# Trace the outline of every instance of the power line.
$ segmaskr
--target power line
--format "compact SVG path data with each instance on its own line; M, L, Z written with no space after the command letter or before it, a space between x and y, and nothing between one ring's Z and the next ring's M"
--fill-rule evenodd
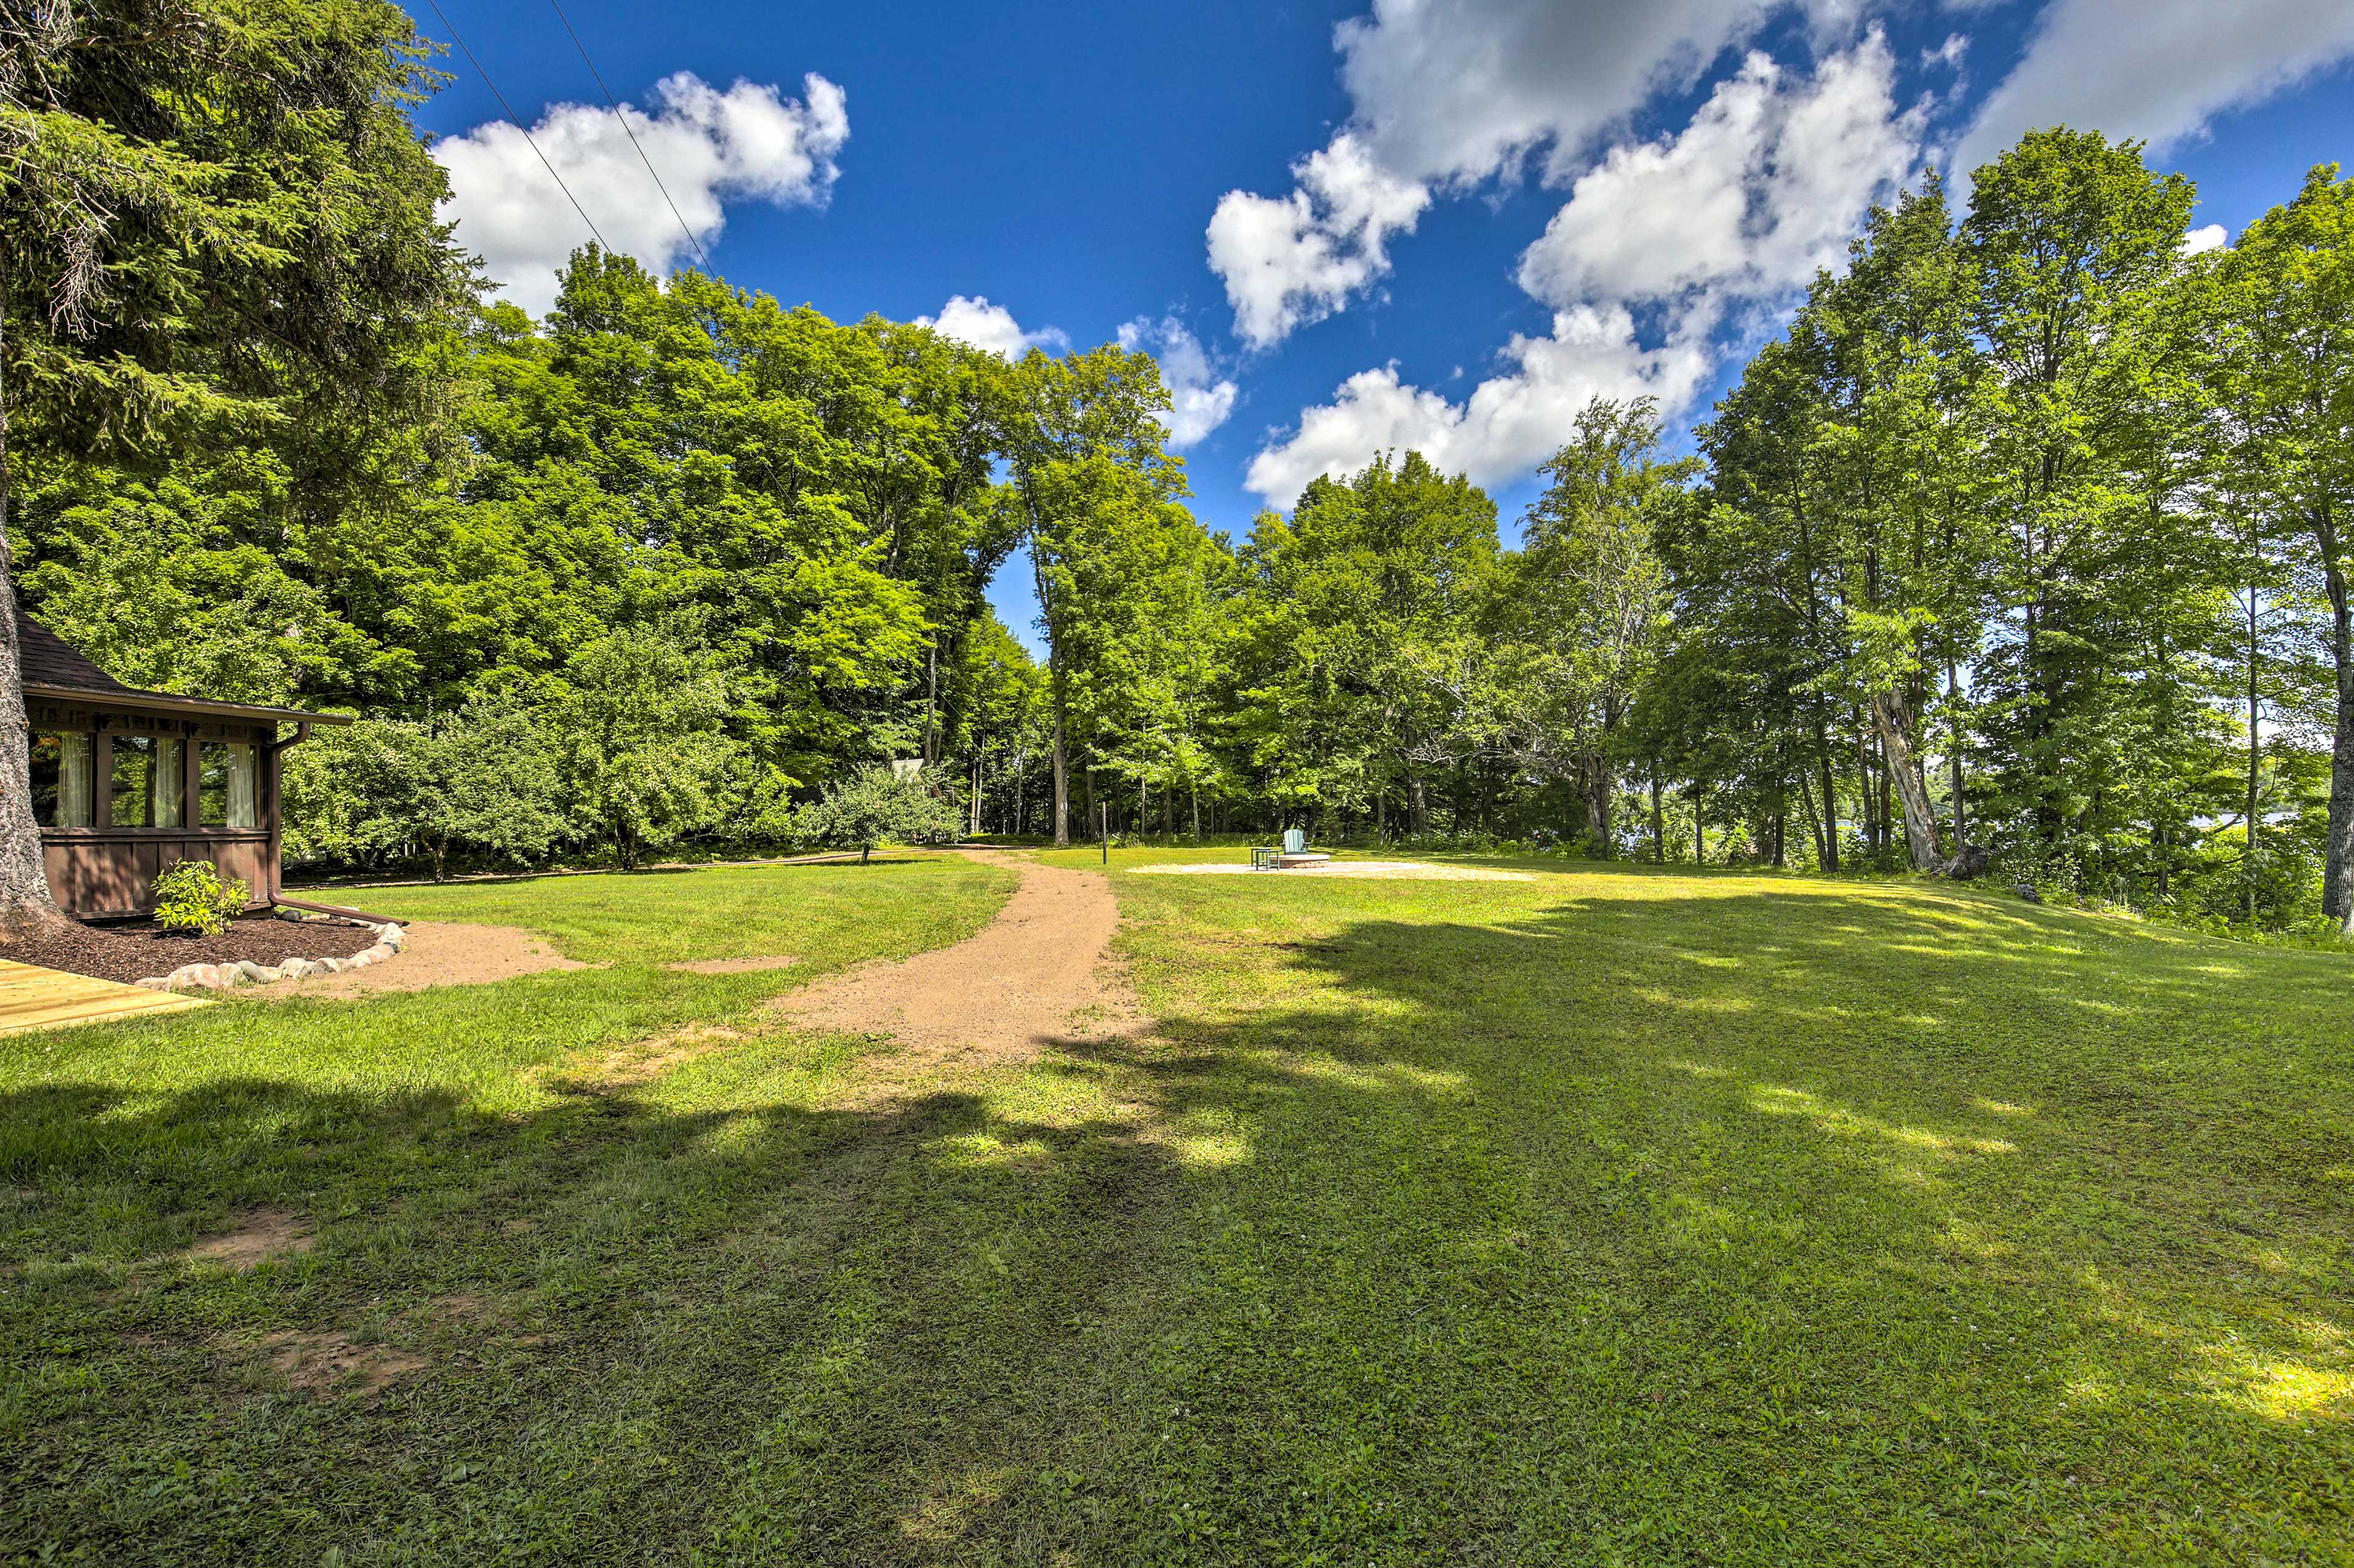
M508 118L517 128L588 228L601 248L610 252L612 249L602 238L595 224L516 114L451 23L437 0L427 1L461 51L490 90Z
M693 249L707 272L712 269L709 259L692 230L686 224L611 92L602 79L582 41L557 0L550 0L551 5L573 40L590 73L655 184Z

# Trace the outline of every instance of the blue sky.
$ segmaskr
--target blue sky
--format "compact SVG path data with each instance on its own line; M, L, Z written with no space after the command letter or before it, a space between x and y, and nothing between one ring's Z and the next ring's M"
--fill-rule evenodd
M1651 392L1682 430L1785 317L1795 286L1838 249L1864 205L1929 164L1970 165L2031 125L2062 121L2149 139L2153 163L2198 181L2198 224L2237 228L2290 194L2314 162L2354 162L2354 8L2338 0L2021 0L1970 4L1730 0L1387 0L1376 5L1129 6L889 5L779 8L719 0L569 0L565 9L721 276L837 317L933 318L988 346L1134 340L1159 348L1186 393L1185 449L1201 517L1235 534L1317 471L1358 466L1379 447L1419 445L1490 488L1511 527L1536 462L1585 397ZM609 240L661 268L694 260L546 0L440 0L442 9ZM463 55L451 51L451 84L419 113L451 168L460 232L529 305L585 228ZM1006 574L1002 607L1016 624L1028 616L1019 572ZM445 42L450 30L424 5L419 26Z

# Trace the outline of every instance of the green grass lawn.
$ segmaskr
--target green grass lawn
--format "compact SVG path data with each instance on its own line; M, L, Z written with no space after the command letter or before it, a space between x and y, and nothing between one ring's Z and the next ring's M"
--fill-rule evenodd
M360 1004L245 1001L141 1023L0 1041L0 1555L112 1563L1596 1563L2353 1562L2354 963L2338 955L2256 948L1939 887L1531 863L1529 883L1118 876L1127 954L1160 1037L931 1078L894 1102L861 1091L873 1041L801 1038L758 1022L757 1001L862 955L913 951L975 929L1013 882L1005 872L931 860L387 891L388 913L530 925L599 969ZM243 1274L178 1255L201 1233L263 1203L311 1216L316 1248ZM286 1334L338 1334L408 1369L376 1392L291 1389L270 1357ZM732 1027L657 1077L599 1079L616 1049L705 1022ZM659 961L786 951L797 969L697 978Z

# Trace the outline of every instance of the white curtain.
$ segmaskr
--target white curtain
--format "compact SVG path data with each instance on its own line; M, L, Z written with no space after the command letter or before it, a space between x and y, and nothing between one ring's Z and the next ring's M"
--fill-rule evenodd
M251 828L260 826L258 803L259 789L257 748L252 744L232 743L226 747L228 765L228 825L234 828Z
M184 742L177 738L157 738L152 780L151 822L155 827L179 827L183 825L186 789Z
M87 734L67 734L60 736L61 744L58 824L69 827L92 826L94 736Z

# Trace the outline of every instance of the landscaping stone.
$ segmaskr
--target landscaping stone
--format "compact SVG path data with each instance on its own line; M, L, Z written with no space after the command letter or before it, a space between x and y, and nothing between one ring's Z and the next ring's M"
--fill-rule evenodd
M133 983L153 990L215 989L225 990L246 984L264 984L302 979L315 975L334 975L365 968L392 958L406 945L405 937L397 925L366 927L376 932L378 940L360 953L347 957L307 958L289 957L274 967L249 959L217 964L198 962L181 966L166 975L141 978Z

